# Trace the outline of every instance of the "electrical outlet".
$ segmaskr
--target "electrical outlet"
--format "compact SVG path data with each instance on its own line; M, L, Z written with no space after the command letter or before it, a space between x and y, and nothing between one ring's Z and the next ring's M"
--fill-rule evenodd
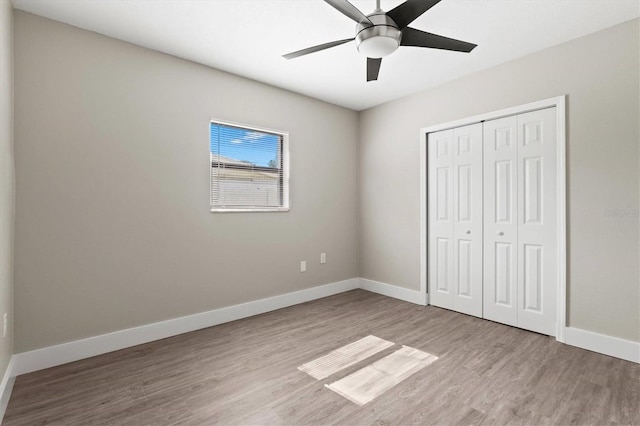
M4 313L3 318L3 338L6 338L8 325L8 320L7 313Z
M301 261L300 264L300 272L306 272L307 268L306 261Z
M325 264L326 262L326 253L321 253L320 258L320 262L321 264Z

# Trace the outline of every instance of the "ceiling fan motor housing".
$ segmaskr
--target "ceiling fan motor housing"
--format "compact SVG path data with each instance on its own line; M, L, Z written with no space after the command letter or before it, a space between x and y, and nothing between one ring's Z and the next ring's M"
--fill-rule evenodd
M358 23L356 27L356 35L355 39L358 51L369 58L381 58L394 52L400 45L402 34L396 23L382 11L376 12L366 17L375 25Z

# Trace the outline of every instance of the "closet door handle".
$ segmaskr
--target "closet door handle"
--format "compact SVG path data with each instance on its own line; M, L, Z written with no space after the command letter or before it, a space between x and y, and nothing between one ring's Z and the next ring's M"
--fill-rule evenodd
M498 232L497 233L498 236L503 236L504 234L504 232L500 231Z
M471 232L472 231L468 230L467 229L466 234L471 234Z

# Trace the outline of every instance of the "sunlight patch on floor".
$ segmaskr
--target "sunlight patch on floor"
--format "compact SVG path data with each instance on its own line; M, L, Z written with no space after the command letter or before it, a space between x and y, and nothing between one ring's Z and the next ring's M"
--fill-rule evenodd
M359 405L363 405L373 400L385 392L438 359L436 356L404 345L402 348L387 356L335 382L325 386L353 402Z
M369 335L357 341L337 349L322 357L298 367L298 369L319 380L326 378L335 373L359 362L395 344L375 336Z

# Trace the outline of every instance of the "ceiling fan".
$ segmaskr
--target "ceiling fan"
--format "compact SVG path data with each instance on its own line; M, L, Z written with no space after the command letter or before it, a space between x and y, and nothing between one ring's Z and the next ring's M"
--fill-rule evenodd
M407 26L412 22L442 0L408 0L388 12L384 12L380 7L380 0L376 0L376 8L372 14L365 15L347 0L323 0L357 23L355 37L322 44L283 55L287 59L291 59L337 46L355 40L358 51L367 57L367 81L377 80L382 58L394 52L399 46L412 46L464 52L470 52L478 45L418 30Z

